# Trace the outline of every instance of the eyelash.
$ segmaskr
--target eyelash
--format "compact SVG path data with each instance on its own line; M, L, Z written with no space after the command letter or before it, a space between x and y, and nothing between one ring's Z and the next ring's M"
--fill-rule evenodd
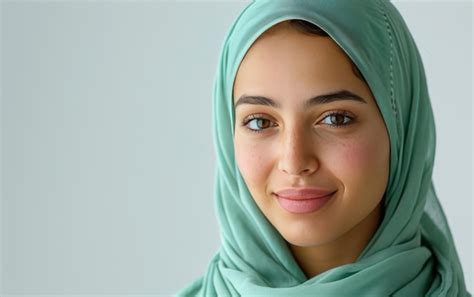
M350 119L351 120L347 123L338 125L336 124L326 124L324 125L330 126L334 128L343 128L353 123L354 119L353 117L349 116L349 113L345 111L332 111L327 114L323 119L323 120L329 117L337 115L341 115ZM247 127L248 123L249 123L254 120L270 120L264 117L260 114L255 114L249 116L243 120L242 124L246 129L252 133L260 133L264 132L267 128L262 128L261 130L257 130L253 129Z

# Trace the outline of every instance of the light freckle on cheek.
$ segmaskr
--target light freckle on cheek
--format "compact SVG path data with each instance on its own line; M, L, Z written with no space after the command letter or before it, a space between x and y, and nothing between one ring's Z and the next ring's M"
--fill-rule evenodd
M374 158L377 153L374 146L372 146L370 142L365 141L361 141L355 142L345 147L343 157L344 155L344 160L345 166L349 166L350 168L357 169L361 169L365 168L370 167L370 164L374 162Z
M249 144L245 142L236 141L236 155L238 164L241 169L243 173L250 172L254 171L254 169L262 164L262 159L261 152L258 146Z
M251 147L245 152L247 161L249 166L254 168L257 167L257 168L263 166L265 162L265 158L264 154L266 154L259 149L260 148L253 146L255 147Z

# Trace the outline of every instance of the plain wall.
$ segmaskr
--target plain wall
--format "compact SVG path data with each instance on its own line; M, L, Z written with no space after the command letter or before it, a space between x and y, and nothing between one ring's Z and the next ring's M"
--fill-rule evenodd
M235 18L249 1L191 2L151 1L2 1L1 7L1 274L0 295L21 294L102 295L171 295L204 273L211 258L219 248L219 232L214 211L214 179L215 155L212 139L211 115L212 83L225 33ZM472 94L472 2L407 2L396 3L410 28L423 57L436 121L437 141L434 184L449 221L465 273L468 290L472 293Z

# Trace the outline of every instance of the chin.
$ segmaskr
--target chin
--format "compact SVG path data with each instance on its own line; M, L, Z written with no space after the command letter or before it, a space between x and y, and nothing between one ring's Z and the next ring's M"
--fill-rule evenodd
M322 245L329 242L334 239L330 235L330 231L326 229L324 232L317 232L315 228L303 228L295 226L293 230L288 230L288 226L283 230L278 230L281 236L290 244L295 246L304 247L310 247Z

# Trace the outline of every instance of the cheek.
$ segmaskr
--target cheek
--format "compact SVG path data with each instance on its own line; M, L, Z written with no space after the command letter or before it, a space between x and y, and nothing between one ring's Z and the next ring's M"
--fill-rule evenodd
M378 195L385 189L388 172L389 152L388 139L385 134L379 134L379 136L370 133L366 133L350 140L341 145L332 152L332 162L335 166L331 169L344 185L345 189L350 193L372 191Z
M251 143L246 143L242 141L236 136L234 148L235 148L235 154L236 162L242 176L250 190L254 189L258 189L264 186L272 167L270 154L265 149L266 145Z
M359 139L348 144L345 149L342 159L345 164L344 168L351 171L362 173L366 172L372 168L373 168L375 159L377 159L373 157L377 154L376 145L367 139Z

